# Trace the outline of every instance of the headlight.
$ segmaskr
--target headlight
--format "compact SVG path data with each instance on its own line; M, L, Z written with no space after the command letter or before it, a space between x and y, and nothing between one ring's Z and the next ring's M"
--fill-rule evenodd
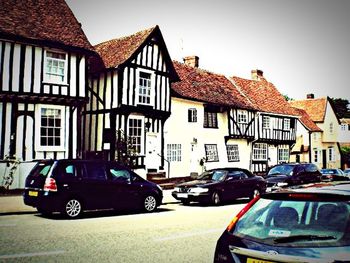
M209 189L207 188L201 188L197 187L199 188L192 188L191 187L190 192L195 193L204 193L209 191Z
M278 184L277 182L277 186L281 187L286 186L288 186L288 183L283 182L279 182Z

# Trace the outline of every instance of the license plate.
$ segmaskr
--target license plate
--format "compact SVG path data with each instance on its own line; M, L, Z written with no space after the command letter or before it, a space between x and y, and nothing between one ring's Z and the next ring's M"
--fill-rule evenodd
M257 259L251 258L247 258L247 261L245 262L250 263L273 263L275 262L268 261Z
M28 195L30 196L37 197L38 196L38 192L36 191L29 191Z
M178 198L188 198L188 194L186 193L178 193L177 197L178 195Z

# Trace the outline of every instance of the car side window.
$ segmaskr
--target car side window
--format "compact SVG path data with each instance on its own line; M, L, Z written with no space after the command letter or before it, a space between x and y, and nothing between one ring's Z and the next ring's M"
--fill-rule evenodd
M71 164L69 166L68 164L65 168L65 176L74 177L78 176L77 175L77 170L75 166Z
M306 166L305 169L306 172L316 172L317 170L317 166L313 164L310 164Z
M248 179L249 177L245 172L241 171L240 177L242 177L239 179Z
M239 171L230 171L227 176L227 180L237 180L241 179L241 172Z
M87 163L85 164L86 168L86 173L84 173L84 178L94 179L99 180L106 180L106 176L105 169L104 165L99 165L96 163Z
M125 170L115 169L117 168L112 168L108 171L110 172L110 176L111 180L116 181L122 181L129 182L131 181L131 177L129 171Z

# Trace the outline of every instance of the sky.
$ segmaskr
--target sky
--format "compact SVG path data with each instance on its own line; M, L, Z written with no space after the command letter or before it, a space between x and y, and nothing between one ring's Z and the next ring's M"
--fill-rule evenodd
M342 98L350 101L350 86L347 80L350 76L350 1L346 0L122 0L66 0L82 27L91 44L95 45L104 41L130 35L139 31L158 25L164 38L167 48L172 59L182 62L184 57L195 55L199 57L199 67L215 73L251 79L251 70L256 69L262 70L266 79L274 84L282 94L296 100L307 98L306 94L312 93L317 98L321 97Z

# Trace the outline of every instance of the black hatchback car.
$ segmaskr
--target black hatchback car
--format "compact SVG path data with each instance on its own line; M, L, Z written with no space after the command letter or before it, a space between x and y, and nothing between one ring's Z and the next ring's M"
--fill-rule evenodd
M214 257L214 262L238 263L243 262L251 263L256 262L262 263L277 262L350 262L350 183L341 182L343 184L331 183L319 183L307 188L303 187L263 194L250 202L236 215L218 240Z
M265 178L267 181L267 192L275 191L281 188L298 185L319 182L321 181L321 174L318 168L315 164L309 163L282 163L284 164L279 164L272 167L267 174Z
M120 209L141 208L148 212L154 211L162 202L163 195L162 190L157 184L145 180L126 167L121 166L114 162L108 162L93 160L46 160L38 162L27 177L25 182L24 201L25 205L36 207L38 211L44 214L49 214L55 212L60 212L71 218L77 217L85 210L112 209Z
M182 203L187 204L192 201L210 203L217 205L224 201L233 200L239 198L253 198L266 190L266 182L262 177L254 175L249 170L238 168L218 168L216 169L208 170L200 175L194 180L176 185L172 194L174 198L181 201Z

